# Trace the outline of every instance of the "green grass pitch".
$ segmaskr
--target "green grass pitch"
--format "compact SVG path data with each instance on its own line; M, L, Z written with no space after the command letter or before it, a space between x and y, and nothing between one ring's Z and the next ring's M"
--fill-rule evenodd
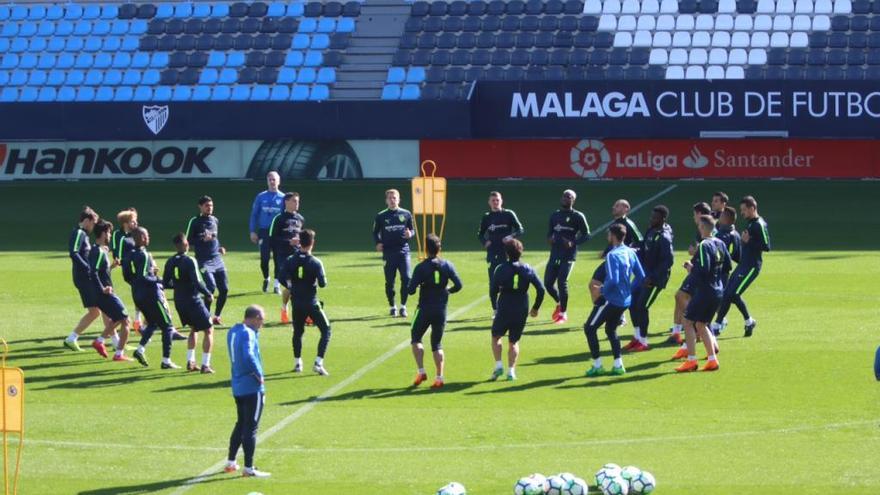
M548 215L569 183L546 181L451 181L446 246L466 285L450 301L451 320L444 341L447 358L447 385L442 391L409 388L415 369L408 347L409 322L387 318L379 256L373 251L368 231L386 186L404 189L404 207L410 203L406 182L316 182L283 185L302 194L306 223L318 231L318 252L328 272L330 285L322 294L334 331L326 361L330 377L292 374L291 329L278 323L279 298L261 293L256 251L247 240L246 216L259 182L17 183L0 185L0 335L10 343L9 365L23 368L26 375L26 434L20 494L367 494L429 494L450 481L461 481L472 495L510 494L517 478L532 473L572 472L587 479L606 461L639 466L657 476L659 494L880 494L880 387L870 370L880 324L878 308L880 183L874 182L574 182L579 204L594 228L607 222L612 201L625 196L635 205L667 189L665 194L633 215L641 227L655 202L671 206L678 250L673 279L652 310L652 352L624 356L627 376L586 379L587 349L581 326L589 310L586 286L605 236L585 244L574 273L569 325L550 325L551 300L525 331L517 382L486 382L493 364L489 346L490 317L485 265L474 236L488 190L499 188L525 225L526 262L540 266L548 255L543 241ZM61 341L82 313L71 279L65 242L81 205L90 204L109 218L124 206L136 205L153 238L152 251L161 264L170 252L169 239L195 213L198 195L214 195L233 294L224 315L227 324L237 321L248 303L263 304L270 322L260 338L267 376L267 400L256 464L274 475L259 481L218 474L183 489L184 483L223 459L234 418L224 328L217 333L213 377L159 370L159 338L147 348L152 368L103 361L91 350L78 354L62 349ZM745 297L759 324L753 339L742 339L741 318L734 308L721 340L720 373L675 375L671 348L659 346L671 322L673 293L683 275L684 250L691 236L690 204L708 198L718 188L735 198L753 192L770 226L775 251L766 256L763 273ZM306 332L304 361L310 364L317 342L317 330ZM127 304L131 298L118 273L113 276ZM175 343L173 360L183 363L185 345Z

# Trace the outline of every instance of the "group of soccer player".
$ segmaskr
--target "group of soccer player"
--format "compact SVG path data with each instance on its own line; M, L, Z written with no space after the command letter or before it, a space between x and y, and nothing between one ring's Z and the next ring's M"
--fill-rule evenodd
M167 260L162 275L149 252L150 236L132 207L117 214L118 230L87 206L80 214L78 226L71 235L69 249L73 265L73 280L87 311L63 344L79 352L78 337L101 315L105 330L91 345L101 356L108 357L107 340L113 344L113 361L137 361L146 367L145 347L157 328L162 332L163 369L180 368L170 360L172 340L188 340L186 370L213 373L210 363L215 325L222 325L221 314L229 292L213 199L205 195L198 200L199 212L173 240L176 254ZM767 224L758 214L757 201L748 195L739 202L739 212L747 224L741 235L736 229L737 212L723 192L715 192L710 205L701 201L692 207L697 234L689 248L690 260L681 265L688 272L675 297L674 324L666 342L680 346L673 359L686 359L676 370L682 372L699 370L695 344L702 339L708 360L701 370L711 371L719 369L717 336L725 329L731 303L742 313L747 338L757 326L741 296L760 274L763 252L771 250ZM629 217L630 203L622 198L613 204L606 245L587 289L594 304L583 328L593 362L586 376L625 375L622 353L648 351L650 309L671 278L674 262L672 229L667 222L671 211L661 204L653 207L645 236ZM592 238L586 216L574 207L578 195L571 189L563 191L559 208L550 214L546 236L551 251L541 280L535 269L522 262L524 227L513 210L504 208L500 192L492 191L477 236L486 253L492 314L491 349L495 364L490 379L504 377L503 338L508 337L507 380L515 380L520 341L529 315L536 318L546 293L557 303L551 320L559 325L568 322L569 282L580 246ZM255 198L250 219L251 240L259 245L264 292L273 291L281 296L281 322L293 324L294 372L302 372L302 342L306 325L315 325L321 334L312 371L328 376L324 363L332 328L316 292L328 284L323 264L313 254L316 232L305 228L298 192L281 193L278 173L270 172L267 178L268 189ZM399 190L385 191L386 208L376 215L372 231L376 250L382 254L386 296L391 317L407 317L407 298L420 292L411 328L412 352L417 366L416 387L427 380L422 340L428 329L436 373L433 388L444 386L444 358L442 343L449 295L462 289L462 282L451 262L441 258L441 240L432 234L425 237L426 258L412 270L409 244L415 233L413 214L401 207ZM127 310L115 290L109 273L118 266L131 289L136 310L133 329L141 335L132 359L124 355L131 330ZM609 372L602 366L598 330L604 326L615 362ZM175 308L182 325L191 327L187 338L175 330L163 289L173 289ZM632 340L623 347L617 333L628 310L634 329ZM195 356L199 332L205 334L201 366L197 366ZM529 287L536 289L534 303L529 305ZM398 275L400 279L400 305L396 304ZM269 273L270 258L274 263L274 274ZM196 259L187 255L192 245Z

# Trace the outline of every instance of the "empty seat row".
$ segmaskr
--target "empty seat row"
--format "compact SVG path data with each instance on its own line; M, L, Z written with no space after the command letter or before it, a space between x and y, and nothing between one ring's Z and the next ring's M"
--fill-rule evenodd
M420 89L418 85L414 84L399 85L397 84L389 84L384 86L381 96L381 99L386 100L418 100L420 96Z
M531 47L548 48L554 47L563 48L572 47L611 46L614 38L611 32L604 32L600 33L579 33L575 35L568 33L540 33L536 35L529 33L502 33L497 35L493 33L481 33L475 37L463 35L456 37L447 32L438 36L428 33L417 36L413 35L406 35L401 38L399 47L405 49L420 48L424 49L437 48L469 48L473 47L482 48L508 48L512 47L525 48Z
M412 4L411 15L416 17L429 16L466 16L501 15L505 14L512 15L528 14L532 15L545 14L578 14L582 12L584 3L580 0L550 0L546 1L540 0L529 0L525 2L519 0L507 1L497 0L486 2L481 0L469 1L458 0L450 2L442 1L417 1Z
M117 53L112 55L108 53L101 53L94 55L89 53L53 55L45 54L38 56L34 54L27 54L21 55L10 53L5 54L0 57L0 69L6 69L19 68L23 69L44 68L53 68L64 69L73 68L80 69L116 67L120 68L131 67L135 68L156 67L166 67L169 63L169 54L164 52L151 54L137 53L133 55L126 53Z
M880 66L874 66L866 68L858 67L805 67L791 66L786 68L780 67L747 67L745 71L747 79L793 80L880 80Z
M75 4L56 4L52 5L33 5L29 7L25 5L0 6L0 21L15 20L38 20L47 19L51 20L68 19L116 19L119 15L119 7L115 4L108 4L104 5L92 4L82 6Z
M620 49L607 50L602 49L588 50L562 50L550 52L542 50L527 51L523 50L499 50L493 51L479 50L471 52L462 50L452 51L439 51L422 55L422 52L416 52L407 60L402 57L395 57L394 64L419 67L426 66L511 66L582 65L621 65L634 64L641 65L648 64L650 49Z
M412 67L408 69L403 67L390 67L388 73L385 83L394 84L399 84L406 83L417 84L425 81L425 69L422 67Z
M482 18L475 17L457 18L453 17L444 19L431 17L425 18L412 17L406 21L405 32L455 32L462 31L466 32L515 31L561 31L595 30L598 25L598 18L594 16L576 16L568 15L559 17L551 16L523 16L490 17Z
M853 33L849 34L839 33L833 33L815 32L809 34L809 47L822 48L828 47L833 48L864 48L868 47L878 49L880 49L880 37L873 33L869 36L864 33Z
M541 68L535 67L526 68L518 67L500 68L502 67L458 69L454 68L441 71L443 79L447 84L441 84L434 69L428 69L427 82L423 88L423 99L431 87L437 88L453 84L457 86L464 82L464 86L468 92L472 81L511 81L534 80L570 80L647 79L657 80L665 78L665 67L655 66L609 66L605 67L597 66L568 67L554 67Z
M211 52L207 58L206 66L215 68L226 67L238 67L246 65L253 67L267 66L272 67L298 67L302 66L313 67L323 66L336 67L341 63L341 56L339 52L328 52L324 53L317 51L273 51L267 52L253 51L246 54L242 52Z
M628 32L619 32L615 34L613 47L653 47L657 48L676 47L686 48L693 47L701 48L712 47L724 48L731 47L745 48L750 47L760 48L773 47L806 47L808 43L808 35L804 32L797 32L790 34L782 32L776 32L771 35L766 32L735 32L731 34L727 32L716 32L712 33L701 31L693 34L682 32L671 33L667 32L657 32L652 35L646 31L637 31L634 36Z
M141 101L145 102L182 101L323 101L329 99L329 87L324 84L287 86L283 85L191 86L160 86L155 88L146 86L129 87L85 86L75 87L69 86L55 87L25 87L21 88L5 87L0 92L0 102L44 102Z
M765 15L739 15L733 16L725 14L714 16L704 14L696 16L683 14L676 16L669 15L651 16L623 16L603 15L599 18L598 31L634 31L638 30L657 31L730 31L734 30L747 31L806 31L815 30L822 31L831 29L834 25L830 16L820 15L816 16L798 15L794 16L782 15L775 16ZM868 17L859 16L850 23L849 17L837 16L832 19L837 22L838 30L849 31L851 24L856 26L856 30L866 31L870 25Z
M139 35L145 33L148 28L148 23L143 20L127 21L123 20L109 21L96 21L98 22L86 21L64 21L56 22L50 21L34 22L30 21L20 22L5 22L0 30L0 37L20 37L27 38L35 36L75 36L98 35L121 35L128 34Z
M155 19L149 22L147 29L148 34L186 34L249 33L291 33L295 32L312 33L353 32L355 27L354 18L349 17L337 18L308 18L299 20L291 18L287 18L279 20L269 18L265 19L256 19L250 18L242 20L232 18L223 20L215 19L204 21L197 19L182 20L178 19L166 20Z
M678 66L671 66L666 68L666 79L673 79L671 80L682 79L744 79L745 75L743 67L739 66L730 66L726 67L716 66L712 66L707 69L701 66L690 66L686 67Z
M690 50L674 49L668 51L664 49L654 49L650 51L649 64L654 65L742 65L762 65L767 63L767 51L763 49L752 49L748 51L741 49L726 50L722 49L694 49Z
M47 52L52 53L66 52L74 55L84 51L96 52L101 51L111 52L122 51L129 52L137 50L139 46L138 36L109 36L101 38L96 37L82 38L0 38L0 53L20 53L24 52L39 53Z
M846 50L834 49L826 51L821 49L792 49L787 51L778 49L768 51L767 65L794 65L798 66L809 65L817 66L824 65L838 66L843 65L855 65L859 66L867 64L873 66L880 65L880 53L876 50Z
M215 50L221 51L236 50L248 50L252 49L263 50L269 49L282 50L291 48L298 49L342 49L347 47L349 36L341 33L337 33L331 36L325 34L307 35L302 34L292 35L287 34L275 35L250 35L244 34L236 36L230 35L205 35L197 36L191 35L158 37L154 36L146 36L141 38L138 46L141 51L170 51Z
M204 7L198 7L198 3L192 5L192 16L199 17L232 17L236 18L269 16L274 17L303 15L307 17L338 17L343 15L356 16L361 12L359 3L352 1L344 5L339 2L332 1L327 3L317 2L310 2L303 5L298 2L287 5L277 2L270 4L259 2L246 3L242 2L230 3L214 3L208 12ZM148 4L137 5L128 3L118 6L118 17L122 19L138 18L143 19L151 19L161 15L165 17L177 16L175 6L172 11L162 5ZM184 6L181 14L187 13Z

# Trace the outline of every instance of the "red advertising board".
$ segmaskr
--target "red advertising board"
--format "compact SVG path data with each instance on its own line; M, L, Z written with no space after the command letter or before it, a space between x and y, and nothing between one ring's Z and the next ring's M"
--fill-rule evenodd
M456 141L422 140L420 147L421 160L429 159L437 162L444 176L454 178L497 178L501 177L606 179L627 178L855 178L880 177L880 141L860 140L716 139L688 140L617 140L584 139L578 140L462 140Z

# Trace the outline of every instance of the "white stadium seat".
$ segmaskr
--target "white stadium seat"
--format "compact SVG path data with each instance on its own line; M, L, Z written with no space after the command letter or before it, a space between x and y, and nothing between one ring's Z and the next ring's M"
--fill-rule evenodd
M660 10L660 6L657 0L644 0L641 4L641 14L657 14Z
M795 7L795 13L802 14L809 14L813 13L813 0L797 0Z
M770 43L770 47L775 48L787 48L789 45L789 37L787 33L781 32L774 32L771 37Z
M734 29L738 31L750 31L753 27L753 18L749 15L737 15L734 22Z
M607 14L601 16L599 20L598 31L615 31L617 27L617 17L613 15Z
M678 4L677 0L662 0L660 8L660 13L673 14L678 12Z
M636 32L633 41L633 46L638 47L650 47L652 44L652 36L649 30L641 30Z
M793 0L778 0L776 4L776 14L789 14L794 12L794 5Z
M789 46L792 48L806 48L808 45L808 35L804 32L796 32L791 34L789 42Z
M715 19L714 21L714 16L707 14L701 14L696 17L694 29L700 31L710 31L714 29Z
M828 14L832 13L833 8L831 0L816 0L814 4L814 8L813 12L816 14Z
M810 16L806 15L796 15L793 20L792 25L792 30L797 31L810 31L812 28L812 22Z
M730 46L735 47L748 47L750 43L750 38L748 32L734 32L731 41Z
M762 49L751 49L748 54L748 65L765 65L767 62L767 55L766 50Z
M713 65L708 67L706 71L706 79L711 80L720 79L724 79L725 72L723 67L717 65Z
M666 50L661 48L655 48L650 51L649 60L649 64L654 65L666 65L668 62L668 54Z
M734 19L732 15L724 14L719 14L715 19L715 23L714 30L719 31L729 31L734 29Z
M686 68L685 79L693 80L698 79L705 79L705 72L702 66L691 66Z
M602 11L602 2L599 0L586 0L584 5L583 14L592 15L600 14Z
M756 32L752 34L750 44L751 48L764 48L769 47L769 34L765 32Z
M693 15L688 14L680 14L676 19L676 31L690 31L694 29L695 20Z
M731 14L736 12L736 4L735 0L720 0L718 8L718 12L723 14L727 13Z
M656 26L656 20L654 16L650 15L642 15L638 17L637 30L644 30L651 31L655 30Z
M745 79L743 68L739 66L729 66L726 70L725 79Z
M747 61L747 53L744 49L737 48L730 51L728 55L728 64L735 65L744 65Z
M757 6L756 12L759 14L771 14L775 12L775 2L772 0L759 0Z
M654 33L653 37L652 46L655 47L670 47L672 42L671 33L666 31Z
M670 15L662 15L657 18L656 30L661 31L671 31L675 29L675 18Z
M672 43L672 47L691 47L691 37L689 32L683 32L679 31L674 33Z
M792 28L792 18L788 15L777 15L773 20L773 31L790 31Z
M830 17L826 15L818 15L813 18L812 27L812 31L825 31L830 30L831 26Z
M619 14L621 10L621 5L619 0L605 0L602 6L602 13L607 14Z
M689 54L688 59L688 64L693 65L705 65L708 60L708 55L705 49L692 49Z
M719 48L713 48L709 53L709 58L708 63L715 65L726 65L728 58L728 54L727 50Z
M695 47L710 47L711 38L709 32L705 31L697 31L692 36L691 45Z
M623 5L622 3L621 13L626 14L636 14L640 12L640 5L638 0L624 0Z
M770 15L759 15L755 17L753 26L752 30L757 31L768 31L772 29L773 21Z
M666 70L666 79L684 79L684 69L680 66L669 66Z
M717 31L713 33L712 38L711 46L715 47L728 48L731 44L731 40L730 33L723 31Z
M619 31L614 35L613 44L614 47L631 47L633 43L632 33L625 31Z
M852 14L852 5L850 0L836 0L833 5L833 13L838 15L847 14Z
M635 16L629 15L623 15L618 17L617 24L617 31L634 31L637 26L637 22Z
M672 49L669 53L669 64L674 65L683 65L687 63L688 58L688 54L687 50L682 49Z

